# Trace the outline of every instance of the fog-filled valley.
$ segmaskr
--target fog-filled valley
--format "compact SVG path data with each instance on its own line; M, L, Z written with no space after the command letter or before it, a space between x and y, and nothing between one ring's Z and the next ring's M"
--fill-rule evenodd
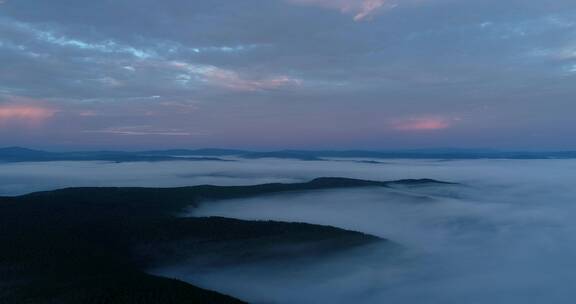
M574 274L575 235L576 193L572 188L573 177L564 175L559 167L548 171L533 166L535 177L514 171L513 165L500 162L495 168L470 171L478 179L461 185L417 188L318 191L313 193L280 195L224 202L203 207L191 214L199 216L215 215L245 219L267 219L316 223L360 231L393 240L411 250L404 264L374 264L376 259L384 259L386 255L378 255L369 249L358 252L347 260L339 261L326 268L314 269L295 280L292 276L281 285L290 288L282 289L262 303L278 298L292 299L281 303L323 303L327 301L321 295L330 295L329 303L485 303L569 303L576 294L573 290ZM269 291L268 284L275 286L279 283L275 272L259 268L259 272L213 273L191 279L212 287L234 278L230 290L239 296L244 292L248 296L263 288ZM445 163L441 174L447 179L450 175L450 165L456 171L473 164ZM323 280L307 279L325 272ZM318 286L319 293L310 292L310 286ZM455 173L451 180L466 180ZM295 295L292 290L308 290ZM343 275L340 268L349 269ZM350 269L351 264L359 267ZM493 176L497 171L500 177Z
M246 250L238 263L219 263L205 264L186 258L175 259L168 263L153 263L144 268L147 273L181 280L206 289L218 291L251 303L512 303L571 303L576 294L573 287L576 278L574 256L576 252L576 160L488 160L332 159L320 161L307 161L280 159L228 159L232 161L186 162L182 161L142 162L49 162L0 164L0 196L9 197L33 192L69 187L175 187L200 185L239 186L272 183L303 183L301 188L235 194L217 195L218 189L195 195L204 199L178 202L177 220L185 221L214 217L256 221L297 222L334 227L378 237L388 241L354 245L350 249L285 259L277 257L286 247L278 245L279 236L294 230L297 241L324 240L332 232L310 227L283 228L280 224L261 228L273 234L251 238L253 244L272 246L264 251L253 251L245 245L215 245L202 251L218 250L230 257L237 250ZM305 184L318 177L337 177L382 181L427 178L451 183L426 182L373 185ZM239 223L223 219L209 225L213 227L244 227ZM239 233L242 238L252 237L254 227ZM163 192L150 192L149 200L161 199ZM153 243L163 255L171 251L162 247L164 243ZM137 196L131 206L138 208L140 200L148 201ZM199 222L186 222L191 227L201 227ZM330 243L331 248L339 248L343 242ZM127 215L137 209L127 209ZM158 237L165 243L165 236Z
M576 173L571 169L576 168L576 160L454 160L440 159L424 160L402 159L388 160L343 158L320 161L305 161L269 158L263 159L240 159L228 157L225 162L217 161L190 162L184 161L134 162L77 161L0 163L0 195L8 196L69 187L102 187L106 186L127 187L174 187L206 184L221 185L249 185L276 182L300 182L323 176L344 177L372 180L392 180L408 178L433 178L473 185L492 185L496 186L523 185L530 189L535 184L560 186L569 184Z

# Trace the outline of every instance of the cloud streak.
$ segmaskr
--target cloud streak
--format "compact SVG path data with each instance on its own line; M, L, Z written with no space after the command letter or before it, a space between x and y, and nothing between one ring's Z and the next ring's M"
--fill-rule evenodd
M100 133L116 135L123 136L204 136L209 134L205 132L193 132L185 130L179 129L164 129L154 128L150 126L124 126L122 127L113 127L100 130L86 131L84 132L89 133Z
M339 10L343 13L348 14L352 14L355 21L361 21L366 19L372 16L380 9L390 2L389 0L288 0L288 1L296 4L317 6L326 8L331 9L335 9Z
M183 84L187 85L195 80L199 80L207 84L234 90L241 91L255 91L275 89L288 86L296 86L302 84L302 80L285 75L273 76L269 76L261 78L257 78L249 77L235 71L207 65L197 65L181 61L171 61L167 66L186 72L179 75L178 80Z
M8 103L0 103L0 125L13 125L13 124L29 126L35 126L44 122L55 115L56 110L46 106L40 105L38 101L23 97L11 96L7 98Z
M403 131L430 131L441 130L450 128L453 124L453 120L448 118L440 117L416 117L414 118L402 119L391 122L391 126L394 130Z

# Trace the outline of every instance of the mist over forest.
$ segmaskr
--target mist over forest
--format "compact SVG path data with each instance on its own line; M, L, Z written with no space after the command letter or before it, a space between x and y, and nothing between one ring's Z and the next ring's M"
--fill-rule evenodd
M267 221L308 223L360 232L387 240L402 249L391 254L388 243L369 244L331 255L320 255L287 260L263 258L250 259L242 263L199 267L187 259L154 265L144 270L151 274L181 280L200 287L230 295L252 303L541 303L570 303L576 294L573 290L576 243L576 191L572 184L576 177L576 160L423 160L393 159L382 161L366 159L333 159L321 161L306 161L279 159L236 159L230 162L51 162L0 164L1 196L11 196L66 187L174 187L199 185L242 186L272 183L301 183L320 177L340 177L379 181L428 178L451 184L398 184L385 187L335 188L262 194L254 197L199 201L178 213L178 219L219 217L252 221ZM269 252L285 250L280 247Z

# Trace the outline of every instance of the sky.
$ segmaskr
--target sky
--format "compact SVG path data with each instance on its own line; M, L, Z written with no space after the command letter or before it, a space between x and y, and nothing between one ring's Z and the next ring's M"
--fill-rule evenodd
M128 149L222 147L261 149L383 149L444 147L522 149L576 149L573 137L576 87L576 2L572 0L539 1L533 0L169 0L110 0L90 1L68 0L0 0L0 147L13 145L58 149Z

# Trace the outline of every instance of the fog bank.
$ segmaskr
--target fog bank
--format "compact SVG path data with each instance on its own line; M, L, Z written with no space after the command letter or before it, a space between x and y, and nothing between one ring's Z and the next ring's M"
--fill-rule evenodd
M144 163L66 162L0 164L0 195L11 195L71 186L133 186L166 187L206 184L225 185L247 185L274 182L300 182L323 176L334 176L378 180L392 180L408 178L430 178L460 183L461 185L312 191L205 204L189 216L221 216L245 219L267 219L329 225L373 234L403 244L409 255L391 261L385 248L373 247L359 249L333 259L324 259L311 264L292 265L276 264L253 264L199 273L182 265L153 271L167 276L180 278L200 286L227 293L255 303L408 303L412 304L523 303L572 303L576 295L572 283L576 281L576 198L576 160L387 160L383 163L369 163L352 160L306 161L270 159L240 160L232 162L168 162Z
M388 189L378 188L297 193L206 204L192 215L215 215L246 219L268 219L317 223L370 233L404 244L413 254L405 264L378 264L377 260L387 257L368 250L354 253L347 259L331 262L331 267L318 268L314 266L289 280L282 280L281 271L264 266L236 272L228 270L183 278L210 288L219 285L222 291L232 291L248 300L264 303L539 303L571 303L576 295L573 286L576 276L574 257L576 253L576 175L573 161L480 161L416 162L398 162L384 166L382 170L392 178L427 177L463 182L458 186ZM254 297L260 290L271 290L266 296ZM287 288L274 288L278 283ZM328 279L313 279L323 275ZM403 166L406 174L400 174Z

